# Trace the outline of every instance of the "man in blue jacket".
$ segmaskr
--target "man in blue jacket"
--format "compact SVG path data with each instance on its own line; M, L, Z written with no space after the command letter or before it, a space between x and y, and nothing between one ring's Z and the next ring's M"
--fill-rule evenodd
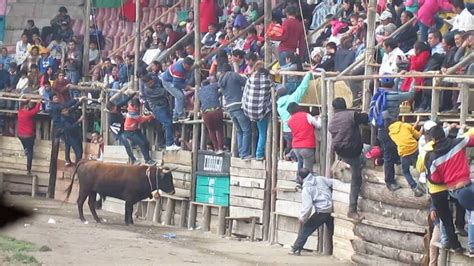
M173 114L173 121L184 121L188 119L184 112L185 99L183 90L187 88L186 81L187 77L195 61L189 56L180 60L173 64L161 75L161 79L163 86L175 99L175 104Z

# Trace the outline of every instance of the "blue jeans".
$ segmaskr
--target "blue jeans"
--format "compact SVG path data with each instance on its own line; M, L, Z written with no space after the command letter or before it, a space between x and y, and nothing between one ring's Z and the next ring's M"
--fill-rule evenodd
M256 153L256 158L264 158L265 156L265 150L267 134L267 129L269 121L268 115L260 120L256 122L258 131L258 137Z
M75 133L69 132L64 134L65 144L65 160L70 163L70 148L72 147L74 151L76 159L76 162L79 162L82 158L83 153L82 140L80 135Z
M173 118L180 118L184 116L184 112L185 98L183 90L181 88L177 88L172 82L162 81L163 86L174 98L174 105Z
M160 107L155 107L153 111L154 116L157 121L160 122L165 132L165 140L166 146L171 146L173 143L173 135L172 120L171 115L167 106L158 106Z
M468 224L468 247L470 251L474 251L474 212L472 211L466 211L466 213Z
M131 145L129 141L124 134L124 133L125 132L121 131L116 135L116 139L121 143L119 144L123 145L130 160L132 161L136 161L136 159L133 153Z
M418 21L418 24L420 32L420 41L426 42L428 37L428 32L430 27L427 26L422 23L423 22Z
M280 66L286 65L286 56L292 52L284 51L286 52L279 52L279 62Z
M447 246L448 242L448 238L446 232L445 226L443 224L441 220L440 221L440 225L439 223L440 229L440 244L443 246Z
M251 137L252 134L251 129L251 123L248 117L244 114L242 109L236 109L238 110L229 111L230 116L236 129L237 137L237 141L239 156L241 158L250 155L250 151Z
M139 146L145 160L145 162L151 160L150 154L150 150L148 141L141 131L139 130L135 130L137 131L125 131L124 134L128 140L129 140Z
M387 185L391 184L395 184L395 164L398 163L399 158L396 145L389 136L386 128L378 128L378 138L380 142L383 151L384 167L385 182Z
M468 211L474 211L474 183L471 183L471 184L465 187L451 191L451 195L458 200L458 201L462 207L463 207Z
M417 185L416 181L414 180L412 175L410 171L410 166L415 164L417 160L418 156L418 152L416 152L408 156L400 157L401 162L402 172L406 180L412 189L416 187Z

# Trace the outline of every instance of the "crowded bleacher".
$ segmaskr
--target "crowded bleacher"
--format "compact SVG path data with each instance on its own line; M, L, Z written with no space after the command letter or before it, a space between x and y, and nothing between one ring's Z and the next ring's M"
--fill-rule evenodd
M76 152L76 158L83 157L79 141L88 137L78 134L83 117L74 113L82 104L105 101L98 92L81 93L81 81L100 82L110 99L105 107L110 131L116 143L125 146L131 164L139 164L132 151L133 146L138 146L147 165L155 164L149 152L154 148L172 151L191 148L192 144L183 140L178 125L201 117L208 131L209 142L207 148L219 154L233 150L243 160L264 160L266 139L272 105L271 90L276 91L278 112L282 127L286 160L298 161L298 168L313 168L315 144L313 136L321 126L321 120L306 113L300 104L314 73L328 72L337 75L364 58L367 41L368 2L364 0L327 0L315 1L287 0L273 6L271 23L268 28L263 27L263 1L232 0L226 4L215 0L202 0L199 7L200 51L194 45L194 13L191 6L183 4L150 26L160 14L174 8L176 2L143 1L141 25L143 29L139 53L134 52L133 27L135 16L133 6L105 7L94 7L90 19L90 37L88 61L83 60L84 22L68 15L67 7L61 7L48 25L40 29L29 19L23 33L16 43L14 51L2 48L0 59L0 91L30 99L37 97L43 100L42 112L50 114L54 124L56 138L60 138ZM474 46L474 4L469 1L455 0L377 0L374 67L380 75L435 71L442 74L474 75L474 62L451 71L452 67L470 55ZM432 78L416 77L396 78L382 77L377 83L372 102L376 106L378 87L386 91L386 109L368 115L378 122L379 144L365 156L383 160L387 188L393 192L401 187L394 180L394 165L401 162L403 174L417 198L426 193L422 184L412 178L409 167L415 163L419 153L418 141L424 133L399 120L400 104L407 107L406 113L430 113L432 105L432 91L422 88L434 85ZM461 91L446 89L440 93L439 112L458 115L462 98ZM353 102L336 104L342 111L348 106L361 109L364 82L353 80L345 82L352 95ZM159 145L151 146L140 127L143 122L161 124ZM224 129L225 120L230 120L236 130L236 147L231 147ZM0 100L2 110L18 110L20 105L16 101ZM10 119L2 115L2 131L4 135L12 134ZM447 247L460 248L457 239L449 229ZM365 65L358 65L346 75L363 75ZM461 136L464 129L450 123L446 128ZM283 84L281 74L289 71L308 72L304 75L285 75ZM133 89L134 69L138 73L139 87ZM458 87L455 82L443 82L437 86ZM199 113L193 111L195 98L200 100ZM267 53L271 54L272 65L263 64ZM368 124L367 116L356 119L357 124ZM88 62L88 73L83 73L83 62ZM196 79L195 65L200 67L200 77ZM75 164L66 155L67 166ZM341 158L353 158L342 151ZM198 51L202 60L194 61ZM424 124L425 134L432 128ZM267 40L270 49L264 49ZM378 145L383 151L377 154ZM257 140L252 143L252 133ZM362 218L352 213L352 218ZM251 130L254 122L257 130ZM470 248L474 254L474 242ZM139 64L133 63L137 56Z

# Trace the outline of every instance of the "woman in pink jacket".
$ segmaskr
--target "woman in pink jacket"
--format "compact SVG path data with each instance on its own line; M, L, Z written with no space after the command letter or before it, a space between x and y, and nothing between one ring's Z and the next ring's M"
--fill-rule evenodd
M453 8L451 4L448 0L419 0L420 7L418 11L417 17L418 23L420 29L420 33L421 41L427 41L428 33L429 29L435 24L436 14L441 11L451 11Z

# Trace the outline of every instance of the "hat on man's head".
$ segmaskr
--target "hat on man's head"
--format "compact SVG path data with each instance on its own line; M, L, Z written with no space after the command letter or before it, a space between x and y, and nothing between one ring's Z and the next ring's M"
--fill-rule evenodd
M63 13L68 13L68 9L67 11L66 7L62 6L60 7L58 12Z
M386 10L384 11L383 11L379 18L381 21L385 20L389 18L392 18L392 13Z
M386 34L391 35L397 28L395 24L391 23L389 24L388 24L384 26L383 27L384 33L388 33Z
M425 132L428 132L429 130L437 125L437 123L431 120L427 120L429 121L425 121L423 125L423 128Z

